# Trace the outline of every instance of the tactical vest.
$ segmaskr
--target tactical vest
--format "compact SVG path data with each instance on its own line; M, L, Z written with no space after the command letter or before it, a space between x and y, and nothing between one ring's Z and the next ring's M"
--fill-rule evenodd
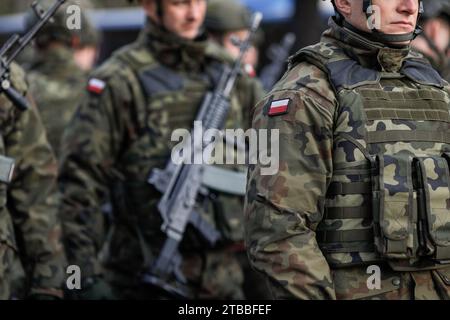
M127 146L120 162L131 163L135 154L144 152L135 148L148 148L144 153L149 158L148 162L152 168L164 168L170 157L171 149L177 142L171 142L171 134L176 129L191 129L204 96L219 81L223 66L219 60L209 64L207 69L203 73L189 74L176 71L157 62L146 47L138 47L131 50L120 51L116 56L130 71L126 80L131 89L136 108L129 111L133 118L132 127L138 130L136 140L131 146ZM242 199L233 195L223 194L214 195L214 199L206 199L199 213L220 231L225 241L240 241L243 237L242 222ZM235 94L232 98L230 114L227 121L227 128L240 128L243 122L242 107ZM130 200L127 204L127 210L146 217L138 217L138 222L147 221L152 224L152 228L159 231L161 223L156 221L154 216L151 223L148 217L151 212L139 209L142 199L135 199L135 210L129 208ZM142 186L138 185L134 191L130 185L125 194L142 195ZM153 191L151 200L155 205L161 196L158 191ZM159 216L158 212L152 212L155 216ZM147 175L147 172L141 172L140 175Z
M291 59L293 65L304 60L316 66L327 74L336 96L338 103L335 119L333 149L333 174L327 191L323 219L317 228L317 241L330 265L336 267L387 262L396 270L436 269L440 264L450 263L450 176L449 172L450 154L450 97L439 74L419 57L411 55L406 58L399 73L386 72L365 68L347 56L343 49L331 43L326 43L326 50L319 50L317 46L306 47Z

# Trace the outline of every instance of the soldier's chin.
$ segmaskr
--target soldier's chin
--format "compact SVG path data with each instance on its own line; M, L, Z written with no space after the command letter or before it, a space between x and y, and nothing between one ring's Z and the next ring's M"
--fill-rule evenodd
M191 30L183 30L179 35L183 38L190 40L191 40L195 39L198 35L199 34L199 30L197 29L193 29Z
M416 28L410 25L402 25L404 24L397 25L399 24L394 24L389 27L384 31L383 32L387 34L397 35L410 33L414 32L415 29Z

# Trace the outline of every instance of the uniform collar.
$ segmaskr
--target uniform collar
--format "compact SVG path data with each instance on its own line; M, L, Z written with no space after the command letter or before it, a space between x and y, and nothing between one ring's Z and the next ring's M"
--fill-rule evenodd
M193 40L187 40L154 24L149 18L146 23L146 24L139 37L138 41L145 44L155 56L157 60L163 64L175 69L190 71L198 70L200 66L204 64L207 46L207 40L204 34Z
M381 43L375 42L368 39L361 34L341 26L337 24L333 18L330 18L329 23L329 28L323 35L323 41L328 42L333 42L343 49L348 56L356 61L364 67L386 72L398 72L402 67L404 61L410 53L410 46L394 47L389 47Z

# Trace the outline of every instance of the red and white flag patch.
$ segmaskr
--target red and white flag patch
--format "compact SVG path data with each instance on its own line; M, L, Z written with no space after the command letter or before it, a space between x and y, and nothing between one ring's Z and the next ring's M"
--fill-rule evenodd
M245 64L244 67L245 71L249 77L253 78L257 75L255 70L253 66L250 64Z
M89 80L88 85L88 91L93 92L91 93L101 94L105 88L106 87L106 83L99 79L93 78Z
M270 116L275 116L285 114L289 111L288 110L291 99L284 99L282 100L277 100L272 102L269 109L268 114Z

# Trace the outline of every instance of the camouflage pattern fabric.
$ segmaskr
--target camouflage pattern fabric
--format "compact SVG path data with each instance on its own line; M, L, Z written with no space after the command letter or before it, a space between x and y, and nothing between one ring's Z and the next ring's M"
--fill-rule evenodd
M61 242L61 228L57 217L58 195L56 188L57 165L52 151L46 137L44 128L35 107L22 113L7 100L2 94L0 98L1 111L0 115L1 127L0 151L1 155L15 160L15 171L11 182L7 184L2 182L0 186L0 299L22 298L26 295L47 295L62 298L61 288L65 277L64 267L66 263L63 248ZM23 73L17 66L13 65L11 78L13 86L23 95L27 91ZM4 158L1 164L4 169Z
M87 76L76 64L73 57L73 51L67 47L62 45L49 48L38 53L38 57L31 66L28 77L29 89L38 107L43 122L47 132L47 136L50 143L57 156L60 154L60 143L64 130L70 121L80 101L86 85Z
M161 195L146 182L152 169L164 167L169 158L171 147L175 144L169 140L172 131L177 128L190 129L203 96L212 86L212 80L217 74L216 67L231 60L220 48L201 39L194 41L183 40L148 23L137 42L120 50L91 75L94 80L92 90L86 93L81 105L64 135L60 185L64 194L62 208L66 246L69 260L81 266L83 274L87 277L102 274L117 287L131 287L134 292L146 292L142 298L151 298L149 290L142 285L140 275L154 260L162 246L165 236L160 230L162 220L156 206ZM215 199L200 199L198 211L221 231L225 241L210 250L196 232L189 228L182 244L183 269L190 284L200 297L225 298L241 298L242 274L233 256L226 248L243 237L242 224L242 198L217 194ZM255 81L245 76L240 76L232 98L232 109L227 124L228 128L245 128L248 123L250 109L262 96L262 89ZM104 246L96 241L94 225L101 215L100 205L110 194L113 201L114 222Z
M279 129L280 171L273 176L262 176L258 165L250 167L246 203L246 240L252 265L269 277L273 297L307 299L420 299L448 299L448 281L443 280L450 269L434 262L448 256L448 177L449 173L445 155L449 148L449 87L422 58L407 48L392 49L372 43L361 36L340 27L330 19L330 29L325 32L321 43L304 49L292 58L289 70L269 94L257 105L253 118L253 127L259 129ZM381 290L370 290L366 283L369 276L365 271L369 265L383 266ZM272 103L289 99L288 113L276 116L268 115ZM413 170L413 163L420 160L427 163L425 172L429 178L419 178L418 170ZM428 230L418 232L418 215L427 216L419 219L428 224ZM447 178L436 180L443 167ZM424 190L426 198L418 202L419 192ZM425 243L420 243L417 235L426 235ZM429 208L416 208L422 203L429 204ZM419 179L426 184L422 190L418 184Z

